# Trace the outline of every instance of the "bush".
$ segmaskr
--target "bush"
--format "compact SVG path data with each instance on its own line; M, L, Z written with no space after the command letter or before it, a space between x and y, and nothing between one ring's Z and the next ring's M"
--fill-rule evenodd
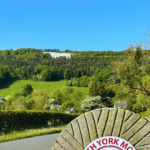
M16 98L21 97L19 96L24 96L23 93L18 93L18 92L13 96Z
M48 102L49 96L46 92L39 90L32 92L31 97L31 98L33 101L33 106L35 110L41 110L45 109L45 106Z
M10 96L6 96L6 100L4 104L4 109L11 109L12 107L13 102L14 104L15 99L14 98Z
M22 92L24 96L30 95L32 93L33 89L31 85L30 84L26 84L28 85L25 85Z
M80 115L76 114L72 114L56 112L42 111L38 111L28 110L26 111L0 111L0 127L4 128L5 127L18 127L22 126L22 127L38 125L42 125L47 124L48 121L57 120L59 119L60 120L64 123L62 124L67 124L74 119Z
M69 101L65 102L61 105L60 110L64 112L68 112L71 108L75 107L75 103L72 101Z
M89 95L86 97L87 98L82 101L81 109L84 113L85 112L99 108L101 108L105 107L102 102L102 100L100 96L90 97Z
M24 109L25 110L29 110L33 109L33 100L31 100L31 99L27 97L28 98L24 98L24 96L20 96L16 98L14 98L10 96L8 96L5 103L4 104L4 109L7 110L19 110Z

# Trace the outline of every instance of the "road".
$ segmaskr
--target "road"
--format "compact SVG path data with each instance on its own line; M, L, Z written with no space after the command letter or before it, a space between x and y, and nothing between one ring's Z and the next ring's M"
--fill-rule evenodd
M58 135L60 134L58 133L54 134L52 134L40 136L28 138L18 140L14 141L4 142L5 143L0 143L0 150L50 150L53 144L53 143Z

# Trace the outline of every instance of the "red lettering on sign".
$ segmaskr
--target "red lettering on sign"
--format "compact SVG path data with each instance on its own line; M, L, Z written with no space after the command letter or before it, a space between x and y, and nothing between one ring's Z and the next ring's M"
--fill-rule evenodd
M90 146L91 149L94 150L94 148L97 148L94 143L93 146Z
M103 137L95 140L88 145L84 150L101 150L105 148L107 149L111 148L110 149L116 148L114 149L123 150L135 150L135 148L127 141L118 137L108 136L104 137Z
M105 137L102 141L102 142L105 146L107 143L107 139Z
M109 138L109 144L113 144L113 138Z
M118 143L119 139L115 139L114 142L114 144L118 145Z
M132 147L128 147L127 150L133 150L133 148Z
M121 147L125 149L129 146L128 145L126 142L126 145L124 141L123 141L120 146Z
M99 145L100 147L101 145L101 140L97 141L96 141Z

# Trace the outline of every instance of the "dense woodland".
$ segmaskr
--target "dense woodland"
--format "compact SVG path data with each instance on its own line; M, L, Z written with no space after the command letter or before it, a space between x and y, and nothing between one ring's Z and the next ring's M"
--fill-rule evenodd
M85 75L90 76L94 75L94 73L97 68L102 69L110 66L111 62L118 59L122 59L124 52L116 52L115 56L115 52L111 51L93 52L95 51L79 52L73 52L74 54L71 58L61 57L57 58L53 58L48 54L43 54L41 49L32 49L28 48L26 49L18 49L14 51L12 50L8 50L0 51L0 86L7 81L12 77L17 77L21 79L27 79L31 78L36 80L40 78L41 79L46 81L59 80L64 78L64 75L65 71L68 72L68 78L74 77L76 78L81 77Z
M43 54L43 52L62 52L58 49L29 49L31 48L12 50L0 50L0 86L3 86L5 83L13 78L24 79L22 80L31 79L36 81L40 80L47 81L54 81L64 79L68 79L67 84L69 87L74 86L83 87L89 87L89 97L85 98L80 92L74 91L70 88L69 88L65 91L58 91L54 94L52 102L45 101L40 108L36 105L34 109L50 109L50 105L61 105L60 110L65 111L70 108L75 107L74 112L83 112L88 109L91 110L95 108L104 107L112 107L114 101L119 99L128 101L128 109L137 112L147 110L149 107L149 99L150 93L146 86L149 82L150 76L150 60L149 58L150 54L150 50L143 50L139 47L131 47L127 50L118 52L110 51L72 51L68 49L63 52L68 52L73 54L70 58L62 57L56 58L52 58L50 54ZM22 93L16 93L15 99L22 95L25 97L31 94L32 88L29 84L28 87L30 92L26 91L26 86ZM32 102L29 97L27 99L30 105L27 109L33 109L31 106ZM93 99L94 103L92 103L90 108L85 106L92 100ZM36 93L32 93L31 97L37 97ZM79 95L78 101L75 100L76 95ZM84 98L84 106L80 107ZM143 102L142 100L143 96L146 100ZM101 105L93 105L97 103ZM68 97L65 96L69 93ZM92 97L97 97L95 98L90 98ZM34 100L34 105L36 103Z

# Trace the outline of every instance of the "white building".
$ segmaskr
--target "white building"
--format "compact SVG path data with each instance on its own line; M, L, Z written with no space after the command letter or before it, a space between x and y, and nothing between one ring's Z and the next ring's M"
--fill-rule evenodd
M120 107L125 108L127 107L127 101L125 100L118 100L120 101L115 101L114 104L114 108L122 108Z

